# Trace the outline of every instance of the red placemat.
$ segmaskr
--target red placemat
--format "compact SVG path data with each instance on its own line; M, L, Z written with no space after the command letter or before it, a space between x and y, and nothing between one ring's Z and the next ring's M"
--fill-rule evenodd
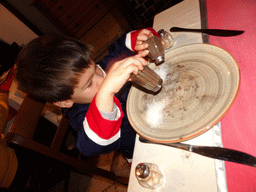
M250 154L256 157L256 0L231 0L227 1L219 0L206 0L208 28L236 29L245 31L243 35L232 37L219 37L209 36L209 42L226 50L235 58L240 68L241 79L240 90L234 103L226 115L221 121L222 138L224 147L239 150ZM228 192L256 192L256 168L229 162L225 162L226 169Z

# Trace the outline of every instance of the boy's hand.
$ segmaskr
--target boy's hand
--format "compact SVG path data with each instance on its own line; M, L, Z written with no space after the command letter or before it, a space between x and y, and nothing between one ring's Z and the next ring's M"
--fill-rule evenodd
M139 54L125 59L124 59L113 64L107 73L107 75L102 84L97 94L96 99L96 104L99 110L103 112L110 112L113 110L113 106L114 102L113 100L114 96L123 86L130 78L130 74L132 73L137 74L139 70L143 70L143 65L147 65L149 63Z
M147 53L150 52L146 49L148 46L149 45L143 42L145 41L151 37L153 36L153 35L150 30L146 29L144 29L139 32L137 37L136 40L135 50L138 51L138 55L139 54L143 57L144 57L149 54Z

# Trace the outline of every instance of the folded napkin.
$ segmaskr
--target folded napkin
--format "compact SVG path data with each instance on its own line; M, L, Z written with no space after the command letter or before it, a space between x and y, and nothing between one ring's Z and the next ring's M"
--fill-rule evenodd
M218 0L206 0L208 28L234 29L243 30L246 32L240 36L230 37L219 37L209 36L209 42L226 50L235 58L240 68L241 80L240 89L236 99L228 112L221 121L222 138L224 147L239 150L250 154L256 156L256 90L256 56L255 52L256 46L256 1L242 1L232 0L228 1ZM226 170L228 192L249 192L256 191L256 168L250 167L229 162L225 162Z

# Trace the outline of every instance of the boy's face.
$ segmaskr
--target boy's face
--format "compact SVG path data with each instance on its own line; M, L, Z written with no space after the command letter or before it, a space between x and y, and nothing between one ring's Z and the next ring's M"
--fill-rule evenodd
M74 94L71 96L71 100L75 103L85 104L87 103L91 103L94 97L98 91L104 79L104 75L101 69L97 66L95 64L92 60L91 62L91 66L84 72L80 78L78 85L74 90Z
M101 69L97 66L95 64L92 60L91 62L91 66L87 69L85 71L81 76L79 80L79 82L77 86L74 90L74 92L70 100L65 101L57 102L54 104L60 107L69 108L75 103L84 104L91 103L94 97L98 91L104 79L104 75Z

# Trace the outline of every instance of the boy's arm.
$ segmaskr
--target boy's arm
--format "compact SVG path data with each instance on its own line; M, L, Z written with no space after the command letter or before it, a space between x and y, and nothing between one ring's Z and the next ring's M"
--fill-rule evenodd
M137 73L138 71L144 69L142 65L146 65L147 61L142 58L138 55L119 61L114 63L100 87L98 92L93 100L90 105L82 124L83 128L82 132L80 132L80 141L78 138L77 146L82 153L88 156L88 146L93 146L91 153L95 150L96 154L104 152L107 150L111 149L113 150L118 147L118 141L120 137L120 129L122 121L123 115L122 108L120 103L116 97L114 96L126 82L129 78L131 73ZM112 112L114 107L114 103L118 108L118 114L116 120L111 121L103 118L101 112L105 113ZM79 119L74 118L73 121L77 120Z
M110 144L109 141L105 141L105 140L109 140L114 138L115 137L117 138L113 140L119 139L118 138L117 134L119 131L121 126L123 115L123 114L120 103L116 97L114 97L114 102L118 109L117 114L114 120L109 120L102 117L101 113L97 107L95 99L92 102L89 107L85 120L83 124L84 129L89 138L90 138L95 142L101 145L105 145L103 143Z
M120 131L120 127L122 122L123 114L119 101L115 97L115 104L117 108L117 114L114 120L109 120L104 118L96 107L95 98L89 106L88 112L87 109L87 105L79 105L81 104L76 105L74 111L70 111L66 113L69 117L71 126L77 130L77 140L76 145L79 151L85 156L98 155L103 153L107 153L114 150L118 149L120 144L120 138L121 134Z
M136 53L139 52L140 52L147 48L147 46L142 42L153 36L158 36L160 39L160 35L152 28L148 28L146 29L142 29L130 32L126 36L125 44L128 49L131 50ZM145 56L147 55L142 55Z
M119 110L115 103L114 104L113 111L111 112L106 112L108 113L100 111L101 116L105 119L110 120L116 120L117 115Z
M144 50L147 46L141 42L139 41L145 41L148 37L150 32L151 33L159 37L160 37L156 31L152 28L148 28L146 29L142 29L130 32L124 35L115 41L109 48L109 54L102 59L100 63L99 63L102 68L102 69L106 70L115 62L136 54L140 50ZM136 46L139 42L142 46Z
M100 87L95 99L96 100L96 104L99 110L103 112L111 112L113 109L114 104L114 100L113 99L115 94L119 92L119 91L123 86L130 78L131 73L135 74L135 76L138 72L138 71L143 69L143 65L147 65L149 63L139 55L134 55L136 56L129 57L120 61L115 62L108 71L106 76Z

